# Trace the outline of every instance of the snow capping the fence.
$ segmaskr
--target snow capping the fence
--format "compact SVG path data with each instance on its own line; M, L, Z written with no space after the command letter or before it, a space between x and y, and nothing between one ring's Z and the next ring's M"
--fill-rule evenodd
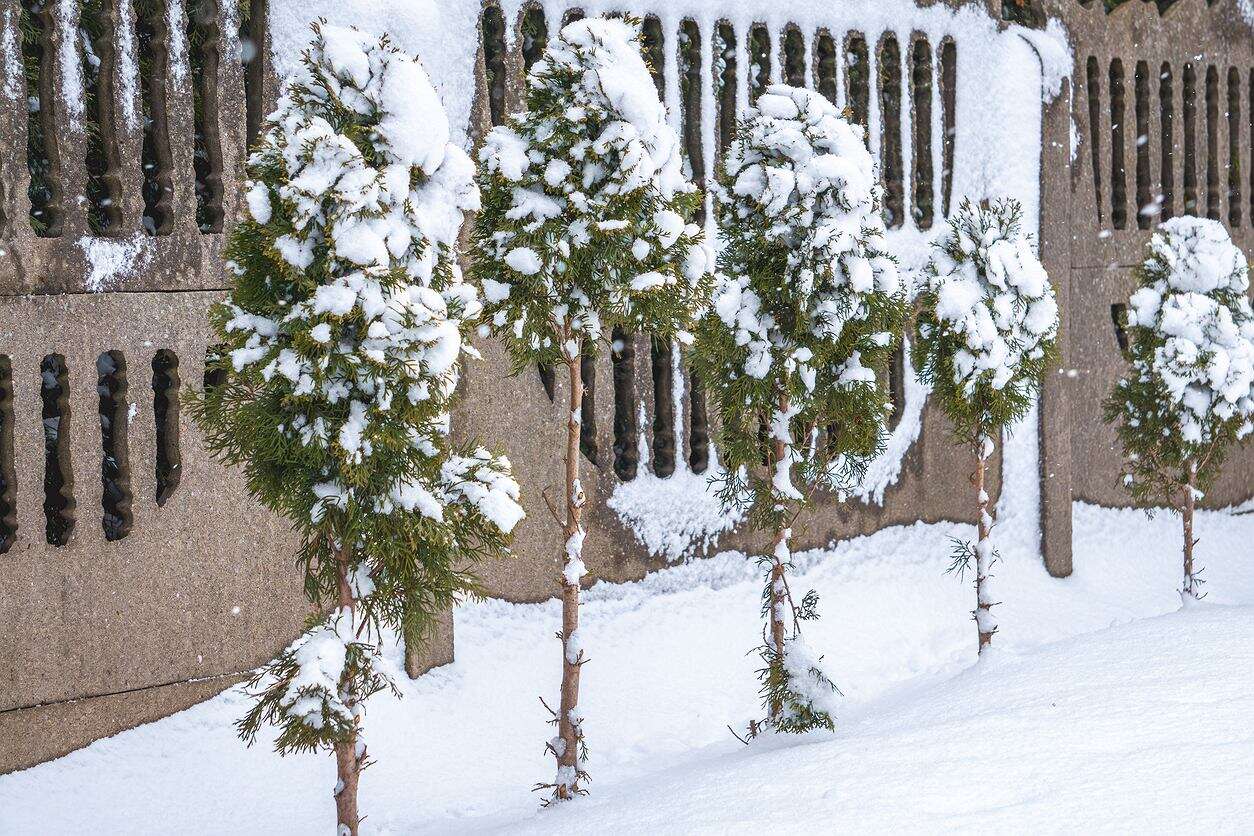
M913 0L800 0L787 4L764 0L640 0L629 5L633 14L658 16L665 36L664 87L672 103L680 90L674 38L683 19L693 19L700 32L702 77L709 79L711 46L718 22L728 21L736 32L738 67L750 67L745 40L753 24L764 23L771 33L772 77L780 78L782 32L791 23L802 31L807 58L813 54L816 32L825 28L840 42L847 31L860 31L872 46L891 32L903 46L921 35L935 51L947 37L956 43L958 59L951 210L965 197L974 201L1010 195L1024 204L1024 228L1034 233L1039 229L1042 103L1055 97L1072 71L1072 54L1064 27L1054 20L1043 33L1014 26L1003 29L981 6L969 5L956 10L939 3L920 9ZM319 18L388 34L398 46L420 56L449 114L452 140L468 147L479 39L479 4L450 0L274 0L270 12L273 61L280 76L295 69L309 33L308 25ZM1039 548L1038 410L1034 407L1005 439L998 518L1007 532L1032 539L1024 547ZM852 500L878 505L900 477L905 455L919 438L926 391L907 374L904 416ZM926 259L932 241L946 226L938 216L931 230L919 230L908 210L902 228L888 231L888 246L898 255L904 272L918 269ZM616 503L635 512L619 515L641 541L659 543L651 534L662 521L648 512L663 505L669 492L657 491L650 500L647 480ZM942 156L940 61L933 60L932 150L934 177L933 193L940 207ZM622 7L605 0L545 0L540 4L551 32L566 11L577 7L592 16ZM908 61L903 53L902 182L913 182ZM702 84L702 146L708 161L716 147L713 84ZM516 48L515 33L526 0L503 0L507 47ZM884 123L877 94L870 97L869 132L873 153L879 154ZM737 72L736 99L741 110L748 102L748 71ZM868 66L870 90L877 91L878 61ZM839 104L848 95L843 71L837 74ZM676 478L689 481L682 456L677 456ZM679 120L678 108L671 108L671 120ZM673 544L656 553L674 554ZM912 205L911 189L906 188L907 207Z

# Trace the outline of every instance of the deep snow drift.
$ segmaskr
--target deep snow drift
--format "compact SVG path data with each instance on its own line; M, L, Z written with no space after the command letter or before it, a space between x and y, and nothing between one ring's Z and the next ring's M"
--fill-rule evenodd
M806 632L843 689L836 734L762 741L746 749L725 728L741 725L757 711L755 659L745 655L758 639L759 573L745 557L730 553L661 571L638 584L600 585L586 594L583 628L591 661L584 671L592 796L560 810L539 811L529 787L551 772L542 742L551 734L537 696L550 698L556 684L558 603L522 606L493 601L461 607L457 614L457 662L410 683L400 701L381 695L369 707L366 736L378 763L362 779L363 833L503 831L632 832L999 829L1124 830L1139 823L1189 832L1254 828L1247 795L1254 758L1254 515L1201 514L1199 548L1211 602L1179 614L1179 519L1076 505L1076 574L1064 581L1047 578L1038 560L1002 532L998 656L976 668L971 586L945 574L949 535L969 536L968 526L915 524L797 556L798 575L822 594L824 617ZM245 750L230 728L246 703L235 689L197 707L0 781L0 833L316 833L332 829L334 766L329 756L276 757L263 743Z

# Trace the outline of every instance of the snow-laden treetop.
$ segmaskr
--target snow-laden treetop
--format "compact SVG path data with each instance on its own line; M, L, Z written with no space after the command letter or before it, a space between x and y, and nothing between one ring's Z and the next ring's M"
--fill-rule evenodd
M789 363L813 387L816 369L795 350L811 340L838 341L848 321L868 319L877 293L894 298L904 291L896 265L886 252L880 206L883 190L861 128L850 124L822 94L801 88L776 85L769 87L746 114L725 165L728 183L722 204L722 226L737 260L726 264L713 303L723 324L735 333L735 343L747 350L742 373L765 379L774 363ZM860 366L854 353L851 366L831 382L875 381L874 372ZM797 309L798 317L780 317L777 305ZM757 284L752 274L764 270ZM764 292L778 298L763 301Z
M305 465L314 488L303 497L311 524L318 524L330 510L386 514L415 511L438 523L444 521L444 504L464 502L506 533L522 515L508 464L481 451L443 463L449 408L471 322L481 310L476 290L463 280L453 251L464 212L480 205L471 162L449 139L448 122L435 90L419 62L383 40L346 27L316 26L301 71L286 82L258 149L250 156L247 200L251 218L239 225L227 250L238 287L214 317L228 341L231 379L208 406L228 422L255 408L254 427L230 427L260 439L235 438L231 444L256 447L247 458L274 456L279 470Z
M1246 293L1249 287L1247 259L1218 221L1181 216L1164 222L1151 240L1149 256L1142 266L1142 286L1130 297L1129 325L1140 350L1134 352L1135 374L1151 376L1167 397L1180 435L1191 445L1209 441L1217 424L1234 419L1241 425L1237 436L1244 436L1254 429L1254 313Z
M952 402L951 416L963 431L982 423L982 433L1004 425L1028 406L1058 331L1058 308L1052 286L1029 237L1021 228L1021 207L1015 200L1002 200L983 208L965 201L937 244L924 274L921 292L922 310L916 359L924 376Z
M780 502L805 499L793 479L847 489L855 470L881 447L887 411L887 387L877 386L876 368L891 352L904 317L905 292L895 262L886 252L880 208L882 189L861 128L851 125L824 96L809 90L774 84L746 112L727 157L718 207L724 243L712 306L700 329L700 365L718 406L729 481L724 498L756 508L755 524L779 523ZM735 473L742 465L752 471L764 458L758 421L770 424L774 473L769 481L750 476L747 485ZM840 437L815 446L813 433L839 423ZM841 465L828 468L829 454Z
M600 336L604 318L666 337L683 330L701 296L709 261L696 226L684 220L696 205L695 187L683 176L679 143L640 52L638 24L630 20L588 18L566 25L529 72L525 110L490 132L481 151L485 208L476 226L478 254L476 270L483 284L490 324L507 342L516 363L562 361L571 336L558 334L565 320L586 339Z

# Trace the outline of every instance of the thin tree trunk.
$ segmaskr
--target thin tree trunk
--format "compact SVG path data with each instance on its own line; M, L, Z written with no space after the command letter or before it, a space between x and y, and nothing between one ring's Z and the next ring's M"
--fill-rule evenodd
M785 579L785 563L790 557L788 542L790 530L782 525L777 525L772 544L772 561L770 577L770 636L774 652L780 654L784 653L786 636L785 614L787 589ZM771 453L770 458L771 476L787 454L786 442L775 435L775 428L771 426ZM773 722L777 720L783 708L779 700L772 700L769 709L769 719ZM781 414L787 414L789 407L787 394L780 396L779 409Z
M1197 602L1200 598L1198 588L1199 584L1194 572L1194 548L1196 541L1193 534L1196 499L1196 464L1191 461L1186 464L1186 477L1187 481L1182 512L1183 540L1183 573L1182 604L1186 605Z
M788 530L781 528L775 532L773 543L773 560L770 577L771 586L770 629L771 642L776 653L783 653L786 637L784 616L786 604L785 567L783 555L787 553L788 545ZM784 707L778 699L773 699L769 707L769 719L773 722L777 720Z
M336 744L335 749L338 780L335 795L337 814L337 836L357 836L359 824L357 797L359 780L364 753L357 753L357 732L355 719L353 730L347 739ZM336 549L339 608L353 613L355 601L348 579L348 560L347 549L341 544ZM345 706L350 710L355 706L350 697Z
M566 474L566 518L564 526L565 541L563 567L561 576L563 669L558 727L556 797L560 800L570 800L578 794L581 771L580 750L582 743L581 717L578 707L580 675L584 655L578 641L580 578L584 573L582 554L584 531L581 523L584 495L580 482L580 440L583 388L580 357L577 349L573 356L566 357L569 379L569 412L567 417ZM568 345L579 345L570 338Z
M975 452L977 461L975 476L978 510L976 557L976 578L977 608L975 614L978 633L978 651L981 655L990 642L998 627L996 618L990 609L996 603L993 599L988 578L992 559L992 546L990 537L992 520L989 510L989 497L986 487L986 463L993 450L993 440L981 432L977 436Z

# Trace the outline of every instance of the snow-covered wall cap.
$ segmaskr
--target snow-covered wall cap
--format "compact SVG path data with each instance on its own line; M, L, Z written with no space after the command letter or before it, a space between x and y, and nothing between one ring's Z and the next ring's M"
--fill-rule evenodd
M1016 27L1016 31L1032 46L1041 62L1042 76L1042 98L1044 103L1049 104L1061 93L1063 80L1071 78L1074 65L1074 53L1065 27L1058 18L1050 19L1045 30L1040 30ZM1244 0L1244 2L1254 2L1254 0Z

